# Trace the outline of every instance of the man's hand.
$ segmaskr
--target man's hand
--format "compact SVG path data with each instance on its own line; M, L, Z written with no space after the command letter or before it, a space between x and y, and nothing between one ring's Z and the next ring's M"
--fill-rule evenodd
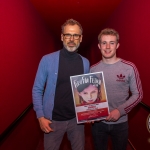
M39 117L41 118L38 118L41 130L46 133L52 132L53 130L54 129L50 128L50 124L53 123L51 121L43 117Z
M109 115L105 120L108 121L117 121L120 117L120 113L118 109L114 109L116 110L111 111Z

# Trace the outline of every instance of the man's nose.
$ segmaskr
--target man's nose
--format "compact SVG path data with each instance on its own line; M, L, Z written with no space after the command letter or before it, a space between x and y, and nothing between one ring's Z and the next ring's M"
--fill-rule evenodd
M106 45L106 48L110 49L108 48L110 48L110 44L108 42Z
M72 41L74 40L74 36L72 35L70 38L71 42Z

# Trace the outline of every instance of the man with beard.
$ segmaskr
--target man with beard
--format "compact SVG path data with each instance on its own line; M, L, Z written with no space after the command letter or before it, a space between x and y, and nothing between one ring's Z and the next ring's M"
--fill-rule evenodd
M70 76L82 74L89 72L89 61L77 53L79 45L82 41L82 34L83 30L79 22L72 19L68 19L62 26L61 41L62 39L64 47L60 50L44 56L41 60L38 69L34 83L32 92L34 109L36 113L41 129L44 133L44 150L58 150L64 135L67 131L68 138L71 143L72 150L84 150L84 125L77 125L75 115L75 111L72 93L71 89Z

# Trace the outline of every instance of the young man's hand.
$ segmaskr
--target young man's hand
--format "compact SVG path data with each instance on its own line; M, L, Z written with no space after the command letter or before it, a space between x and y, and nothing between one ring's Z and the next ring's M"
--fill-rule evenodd
M116 121L120 118L120 113L118 109L114 109L116 110L111 111L109 115L105 120L108 121L113 121L111 122Z

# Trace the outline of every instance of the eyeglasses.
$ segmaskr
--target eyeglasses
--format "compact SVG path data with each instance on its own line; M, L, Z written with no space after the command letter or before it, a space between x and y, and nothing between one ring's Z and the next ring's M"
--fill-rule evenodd
M63 34L63 36L67 39L69 39L73 37L73 38L77 40L78 39L82 36L78 34L72 34L74 35L70 34Z

